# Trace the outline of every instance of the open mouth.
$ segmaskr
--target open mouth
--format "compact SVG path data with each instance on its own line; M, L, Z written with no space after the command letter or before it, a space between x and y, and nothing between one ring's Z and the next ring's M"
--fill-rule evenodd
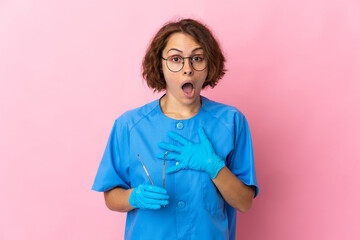
M185 82L182 86L182 88L183 92L186 97L191 98L194 96L194 87L193 83L189 82Z
M190 93L191 93L194 87L193 88L193 84L188 82L188 83L183 84L182 88L184 92L189 94Z

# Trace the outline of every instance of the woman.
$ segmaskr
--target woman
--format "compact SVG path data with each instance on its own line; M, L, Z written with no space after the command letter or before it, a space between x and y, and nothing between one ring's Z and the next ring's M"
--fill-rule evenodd
M185 19L178 22L169 23L160 29L153 39L148 49L143 62L143 75L149 87L157 91L167 91L160 99L133 110L128 111L116 119L92 189L96 191L104 192L106 205L113 211L128 212L124 239L235 239L236 211L246 212L251 206L252 200L259 192L255 174L251 138L247 122L243 114L236 108L212 101L200 95L201 90L207 86L214 87L224 74L224 58L217 42L211 33L203 24L191 19ZM166 175L164 171L164 162L166 166Z

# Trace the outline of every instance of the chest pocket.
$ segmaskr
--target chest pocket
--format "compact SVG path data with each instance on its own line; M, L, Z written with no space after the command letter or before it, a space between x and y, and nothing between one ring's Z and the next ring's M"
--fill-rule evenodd
M224 200L222 196L216 187L213 183L211 179L208 175L209 174L203 174L202 181L203 202L205 209L211 213L211 215L224 217L225 211L224 213L225 208L225 204Z

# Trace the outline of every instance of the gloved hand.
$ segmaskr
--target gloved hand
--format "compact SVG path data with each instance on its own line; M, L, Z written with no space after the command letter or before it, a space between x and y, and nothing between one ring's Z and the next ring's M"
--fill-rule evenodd
M167 191L163 188L156 186L146 184L142 184L135 188L133 190L130 195L129 199L129 203L132 207L136 208L145 209L154 209L152 210L160 209L162 205L163 206L167 205L169 202L166 200L170 198L167 194Z
M203 128L199 128L198 132L199 134L201 143L197 144L187 140L181 136L174 132L168 132L167 135L184 146L177 146L161 142L157 145L160 147L167 150L170 150L170 153L166 155L166 159L171 160L175 160L180 162L179 164L171 167L166 170L168 174L176 172L183 169L191 169L195 170L204 171L209 174L211 179L214 179L217 175L221 168L225 167L225 161L216 154L214 149L211 143L204 132ZM162 153L156 155L159 158L163 158L164 154Z

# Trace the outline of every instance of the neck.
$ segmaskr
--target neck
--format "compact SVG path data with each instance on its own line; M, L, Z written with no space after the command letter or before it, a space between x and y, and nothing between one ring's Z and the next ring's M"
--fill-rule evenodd
M173 118L177 120L182 120L191 118L196 115L199 111L201 107L201 99L200 95L195 101L189 104L185 104L181 102L167 94L165 96L160 99L160 107L163 113L167 116L171 118Z

